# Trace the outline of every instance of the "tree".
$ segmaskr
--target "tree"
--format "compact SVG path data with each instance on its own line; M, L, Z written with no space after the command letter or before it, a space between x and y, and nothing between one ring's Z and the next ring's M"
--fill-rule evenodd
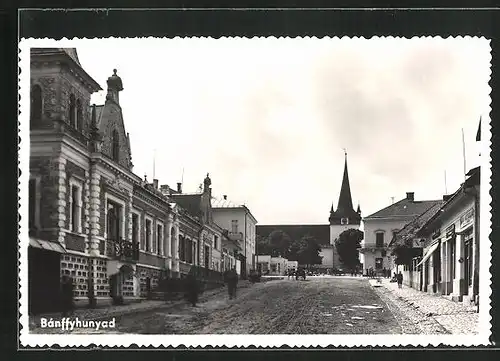
M271 251L271 255L274 257L281 256L287 258L289 254L290 249L290 245L292 241L289 235L283 231L278 229L273 231L268 237L270 246L272 250Z
M272 252L272 248L269 243L269 240L259 235L256 236L257 249L257 253L260 255L270 255Z
M321 251L321 247L315 238L311 236L307 235L300 240L291 247L294 251L297 250L296 257L299 263L308 266L322 263L322 256L319 255Z
M359 254L358 250L360 247L361 241L363 238L363 232L359 230L355 229L348 229L340 234L337 240L335 240L335 246L339 255L340 259L344 265L346 267L352 271L360 264L359 258Z

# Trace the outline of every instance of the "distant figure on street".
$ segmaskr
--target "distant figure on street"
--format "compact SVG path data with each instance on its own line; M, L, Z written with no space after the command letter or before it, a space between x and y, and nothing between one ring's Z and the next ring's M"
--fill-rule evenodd
M72 314L74 306L73 297L73 281L71 277L67 275L63 275L61 280L62 312L62 316L65 317Z
M227 270L224 275L224 279L227 284L228 288L229 299L232 299L236 297L236 291L238 280L238 275L234 266L231 270Z
M186 291L185 296L189 303L195 308L198 301L198 297L199 291L198 282L196 278L193 274L188 274L186 280Z
M397 276L397 278L398 288L402 288L403 278L403 274L402 276L401 270Z

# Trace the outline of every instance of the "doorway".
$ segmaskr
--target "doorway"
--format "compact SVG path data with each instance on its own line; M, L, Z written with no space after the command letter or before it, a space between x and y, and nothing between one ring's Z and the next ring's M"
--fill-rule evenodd
M61 306L60 299L60 254L56 252L30 247L28 249L28 306L29 314L35 314L59 311Z

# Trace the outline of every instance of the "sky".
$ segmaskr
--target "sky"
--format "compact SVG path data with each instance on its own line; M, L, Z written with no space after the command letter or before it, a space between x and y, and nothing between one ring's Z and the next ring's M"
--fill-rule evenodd
M234 203L247 205L260 224L326 224L332 203L337 206L344 166L344 147L347 151L351 191L355 208L359 202L364 217L405 197L406 192L415 192L415 200L440 199L444 193L453 193L464 180L462 129L464 133L467 170L479 164L479 150L475 137L480 117L489 122L490 49L488 40L475 38L351 39L199 38L149 39L89 39L74 41L81 65L105 90L92 96L93 103L102 104L105 98L106 80L117 69L125 87L120 96L126 131L130 133L134 173L151 181L154 174L160 183L175 187L182 179L184 192L195 192L208 172L211 178L213 195L221 198L224 194Z

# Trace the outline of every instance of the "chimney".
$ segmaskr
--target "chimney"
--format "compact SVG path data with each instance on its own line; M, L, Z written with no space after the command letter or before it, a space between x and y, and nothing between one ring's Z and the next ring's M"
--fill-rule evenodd
M443 201L446 202L450 199L452 195L443 195Z
M166 184L160 186L160 190L165 193L167 194L171 193L168 191L170 191L169 186Z
M182 193L182 184L183 183L179 182L177 184L177 191L178 193Z
M155 190L158 190L159 182L159 180L157 179L153 179L153 186Z
M406 199L410 201L414 201L414 192L407 192L406 195Z
M223 195L223 199L226 200L227 200L227 195Z

